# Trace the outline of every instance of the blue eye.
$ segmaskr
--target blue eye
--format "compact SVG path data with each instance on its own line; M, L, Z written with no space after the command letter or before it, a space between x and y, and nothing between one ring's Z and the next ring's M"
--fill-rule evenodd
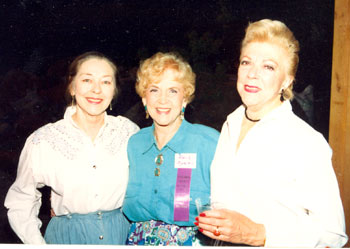
M170 89L170 93L176 94L178 91L174 89Z
M87 83L91 82L91 79L83 79L82 81Z

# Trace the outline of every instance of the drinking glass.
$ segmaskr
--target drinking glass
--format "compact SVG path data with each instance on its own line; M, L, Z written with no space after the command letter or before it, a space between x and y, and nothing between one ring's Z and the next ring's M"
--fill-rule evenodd
M197 198L195 201L196 206L198 214L198 215L203 212L209 210L214 209L221 208L224 206L218 203L212 203L202 204L202 202L200 198ZM223 242L224 241L218 240L214 240L213 246L221 246Z

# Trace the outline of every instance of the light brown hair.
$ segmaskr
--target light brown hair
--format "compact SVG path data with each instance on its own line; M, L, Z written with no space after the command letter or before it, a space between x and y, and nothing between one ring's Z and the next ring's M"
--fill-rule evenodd
M90 51L82 54L76 57L70 64L68 70L67 77L67 81L66 98L69 104L72 100L71 91L74 83L74 79L79 70L81 65L86 61L90 59L100 59L105 61L110 65L114 72L113 79L113 83L115 87L114 93L114 97L116 97L119 91L119 87L117 84L117 67L113 61L102 53L95 51Z

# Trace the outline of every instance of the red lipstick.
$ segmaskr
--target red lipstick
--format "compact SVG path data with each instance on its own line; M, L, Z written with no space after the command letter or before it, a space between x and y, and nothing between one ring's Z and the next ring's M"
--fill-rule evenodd
M86 98L89 103L94 104L100 104L103 100L104 99L98 98L92 98L88 97L90 98Z
M260 88L255 86L245 85L244 86L244 90L247 92L252 93L256 93L260 91Z

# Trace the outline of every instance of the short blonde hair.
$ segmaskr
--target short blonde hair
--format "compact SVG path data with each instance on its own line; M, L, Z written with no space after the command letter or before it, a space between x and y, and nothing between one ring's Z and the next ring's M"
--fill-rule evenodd
M196 76L191 67L180 55L171 52L167 53L158 52L149 58L141 62L137 74L136 86L135 86L137 94L142 98L145 96L145 92L148 87L151 83L158 83L161 79L164 72L168 69L174 70L176 73L175 80L182 84L183 84L185 90L184 93L185 98L188 103L192 101L194 97L195 87L195 80Z
M246 33L244 38L241 44L241 50L251 42L267 42L276 44L280 46L286 50L288 54L287 61L287 74L291 76L295 79L296 74L299 61L299 43L294 36L290 29L283 23L276 20L264 19L256 22L250 23L246 29ZM294 81L287 89L284 89L283 97L288 100L293 98L293 85Z

